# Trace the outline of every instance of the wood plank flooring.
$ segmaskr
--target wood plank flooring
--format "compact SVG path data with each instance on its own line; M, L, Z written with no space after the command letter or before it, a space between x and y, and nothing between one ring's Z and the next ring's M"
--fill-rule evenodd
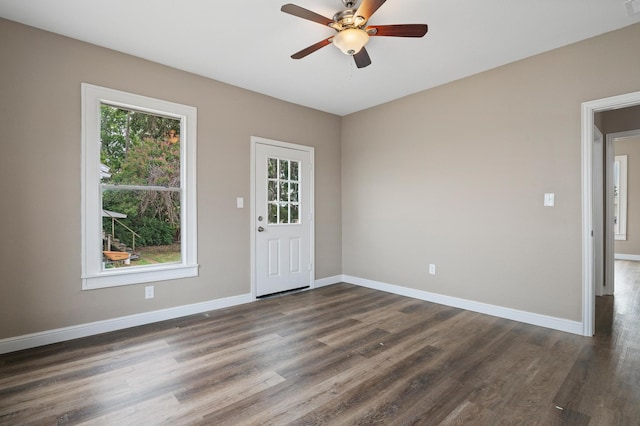
M84 424L129 425L230 425L441 424L640 425L640 264L618 260L616 274L618 282L616 297L598 297L596 338L586 338L345 284L259 301L255 303L0 356L0 425Z

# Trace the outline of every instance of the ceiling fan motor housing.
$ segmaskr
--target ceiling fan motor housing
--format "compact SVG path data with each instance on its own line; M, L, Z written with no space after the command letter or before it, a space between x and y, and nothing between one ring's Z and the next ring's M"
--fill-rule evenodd
M341 29L352 28L359 28L363 26L366 22L365 18L356 15L357 10L353 9L345 9L345 10L338 12L333 16L333 20L338 23Z

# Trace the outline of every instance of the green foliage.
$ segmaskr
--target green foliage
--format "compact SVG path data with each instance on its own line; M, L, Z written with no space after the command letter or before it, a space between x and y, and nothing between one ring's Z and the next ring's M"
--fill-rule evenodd
M154 218L142 217L140 219L140 223L138 229L143 243L141 245L145 246L154 245L168 245L174 242L176 228L167 222L163 222Z
M113 171L119 170L126 154L130 140L128 136L130 125L130 118L131 112L104 105L101 108L101 140L102 144L101 155L101 162L106 165Z

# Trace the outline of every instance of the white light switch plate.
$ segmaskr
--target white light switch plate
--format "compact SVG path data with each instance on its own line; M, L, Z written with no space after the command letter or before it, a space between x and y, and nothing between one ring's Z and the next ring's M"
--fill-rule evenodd
M237 201L237 208L241 209L242 208L244 207L244 199L242 197L238 197L236 201Z
M554 206L555 204L555 194L553 193L545 193L544 196L544 206Z

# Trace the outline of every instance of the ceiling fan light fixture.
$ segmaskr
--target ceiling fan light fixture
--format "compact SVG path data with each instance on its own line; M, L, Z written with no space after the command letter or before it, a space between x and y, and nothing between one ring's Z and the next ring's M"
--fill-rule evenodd
M351 56L357 54L367 43L369 39L369 35L365 30L354 28L348 28L337 33L333 38L333 44L340 49L343 53Z

